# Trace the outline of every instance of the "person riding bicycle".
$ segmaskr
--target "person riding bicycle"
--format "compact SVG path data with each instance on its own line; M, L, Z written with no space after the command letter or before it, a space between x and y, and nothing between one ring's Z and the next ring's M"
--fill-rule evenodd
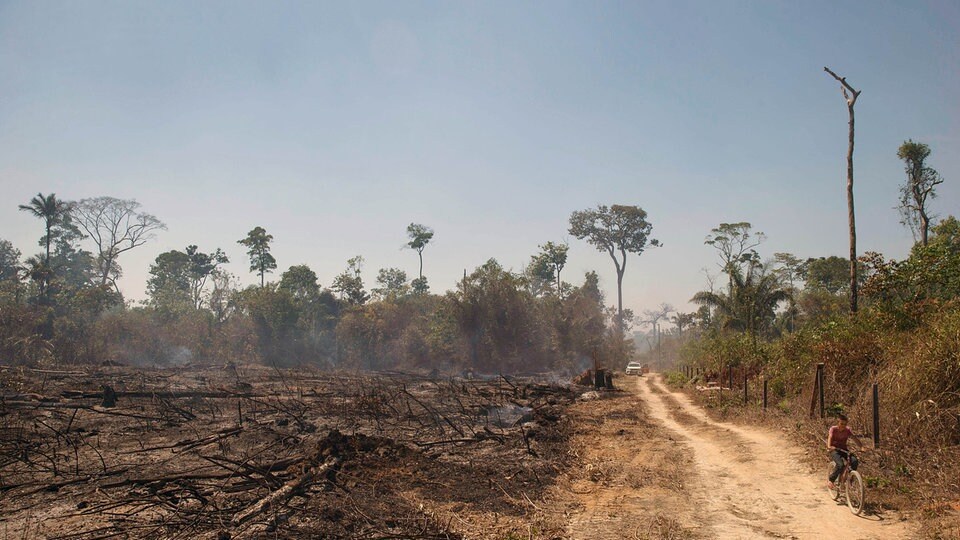
M837 414L837 424L830 427L826 443L827 447L830 452L830 457L836 466L828 478L830 487L834 489L834 483L843 471L844 465L844 458L849 457L851 470L856 470L858 465L858 461L855 455L850 452L847 443L850 438L862 449L864 446L860 439L855 436L847 424L848 420L847 416L843 414Z

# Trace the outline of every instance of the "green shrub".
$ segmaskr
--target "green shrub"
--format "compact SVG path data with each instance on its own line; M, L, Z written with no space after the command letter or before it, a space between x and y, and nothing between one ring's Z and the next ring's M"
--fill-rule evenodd
M791 406L790 401L786 399L782 399L777 403L776 407L784 414L789 415L791 411Z
M826 416L831 417L836 417L840 415L845 413L845 406L841 403L834 403L826 407L825 412Z
M768 390L771 394L774 399L781 399L785 398L787 394L786 389L786 385L783 379L776 379L768 384Z
M891 484L889 480L885 478L877 476L863 476L867 487L872 489L885 487Z
M681 372L677 371L670 371L665 374L665 380L668 385L672 387L682 387L689 381L688 377Z

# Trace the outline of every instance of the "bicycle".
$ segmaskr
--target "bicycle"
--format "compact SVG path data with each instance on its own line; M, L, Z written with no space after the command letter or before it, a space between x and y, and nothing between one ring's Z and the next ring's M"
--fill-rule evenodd
M847 505L853 514L858 515L863 511L864 503L864 482L859 472L851 468L850 461L851 452L837 449L843 457L844 465L843 469L839 477L837 478L832 487L828 487L828 491L831 495L834 501L839 501L841 496L845 496ZM833 461L831 461L831 470L834 465Z

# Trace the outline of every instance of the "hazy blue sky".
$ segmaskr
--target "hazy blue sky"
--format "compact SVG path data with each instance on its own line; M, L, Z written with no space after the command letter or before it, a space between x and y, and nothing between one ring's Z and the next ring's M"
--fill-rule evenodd
M571 242L566 278L579 284L585 271L597 269L613 303L616 278L610 258L566 233L570 212L602 204L636 204L646 209L663 246L628 261L624 304L638 312L666 301L680 307L705 284L704 267L716 273L715 254L702 240L720 222L749 221L769 236L761 254L788 251L802 257L847 253L845 190L846 108L838 86L822 69L828 65L864 92L857 103L856 200L860 249L902 258L913 241L894 210L904 173L895 150L907 138L928 143L934 151L930 162L946 179L933 206L939 215L960 214L960 9L957 0L928 2L439 2L9 2L0 0L0 235L28 254L36 253L42 224L16 208L40 191L71 199L102 195L135 199L170 226L153 242L121 257L123 290L129 298L142 299L149 265L160 252L196 243L203 251L225 248L242 283L253 283L239 239L258 224L274 235L279 272L294 264L310 264L326 287L354 254L365 256L368 285L381 267L399 267L416 276L417 253L402 248L410 221L432 226L437 236L424 253L425 272L435 293L452 287L461 275L492 257L518 271L546 240Z

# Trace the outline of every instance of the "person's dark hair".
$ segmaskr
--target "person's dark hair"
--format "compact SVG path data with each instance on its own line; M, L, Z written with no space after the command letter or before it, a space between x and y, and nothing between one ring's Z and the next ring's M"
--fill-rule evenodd
M841 413L837 415L837 419L839 420L848 421L848 417L846 415Z

